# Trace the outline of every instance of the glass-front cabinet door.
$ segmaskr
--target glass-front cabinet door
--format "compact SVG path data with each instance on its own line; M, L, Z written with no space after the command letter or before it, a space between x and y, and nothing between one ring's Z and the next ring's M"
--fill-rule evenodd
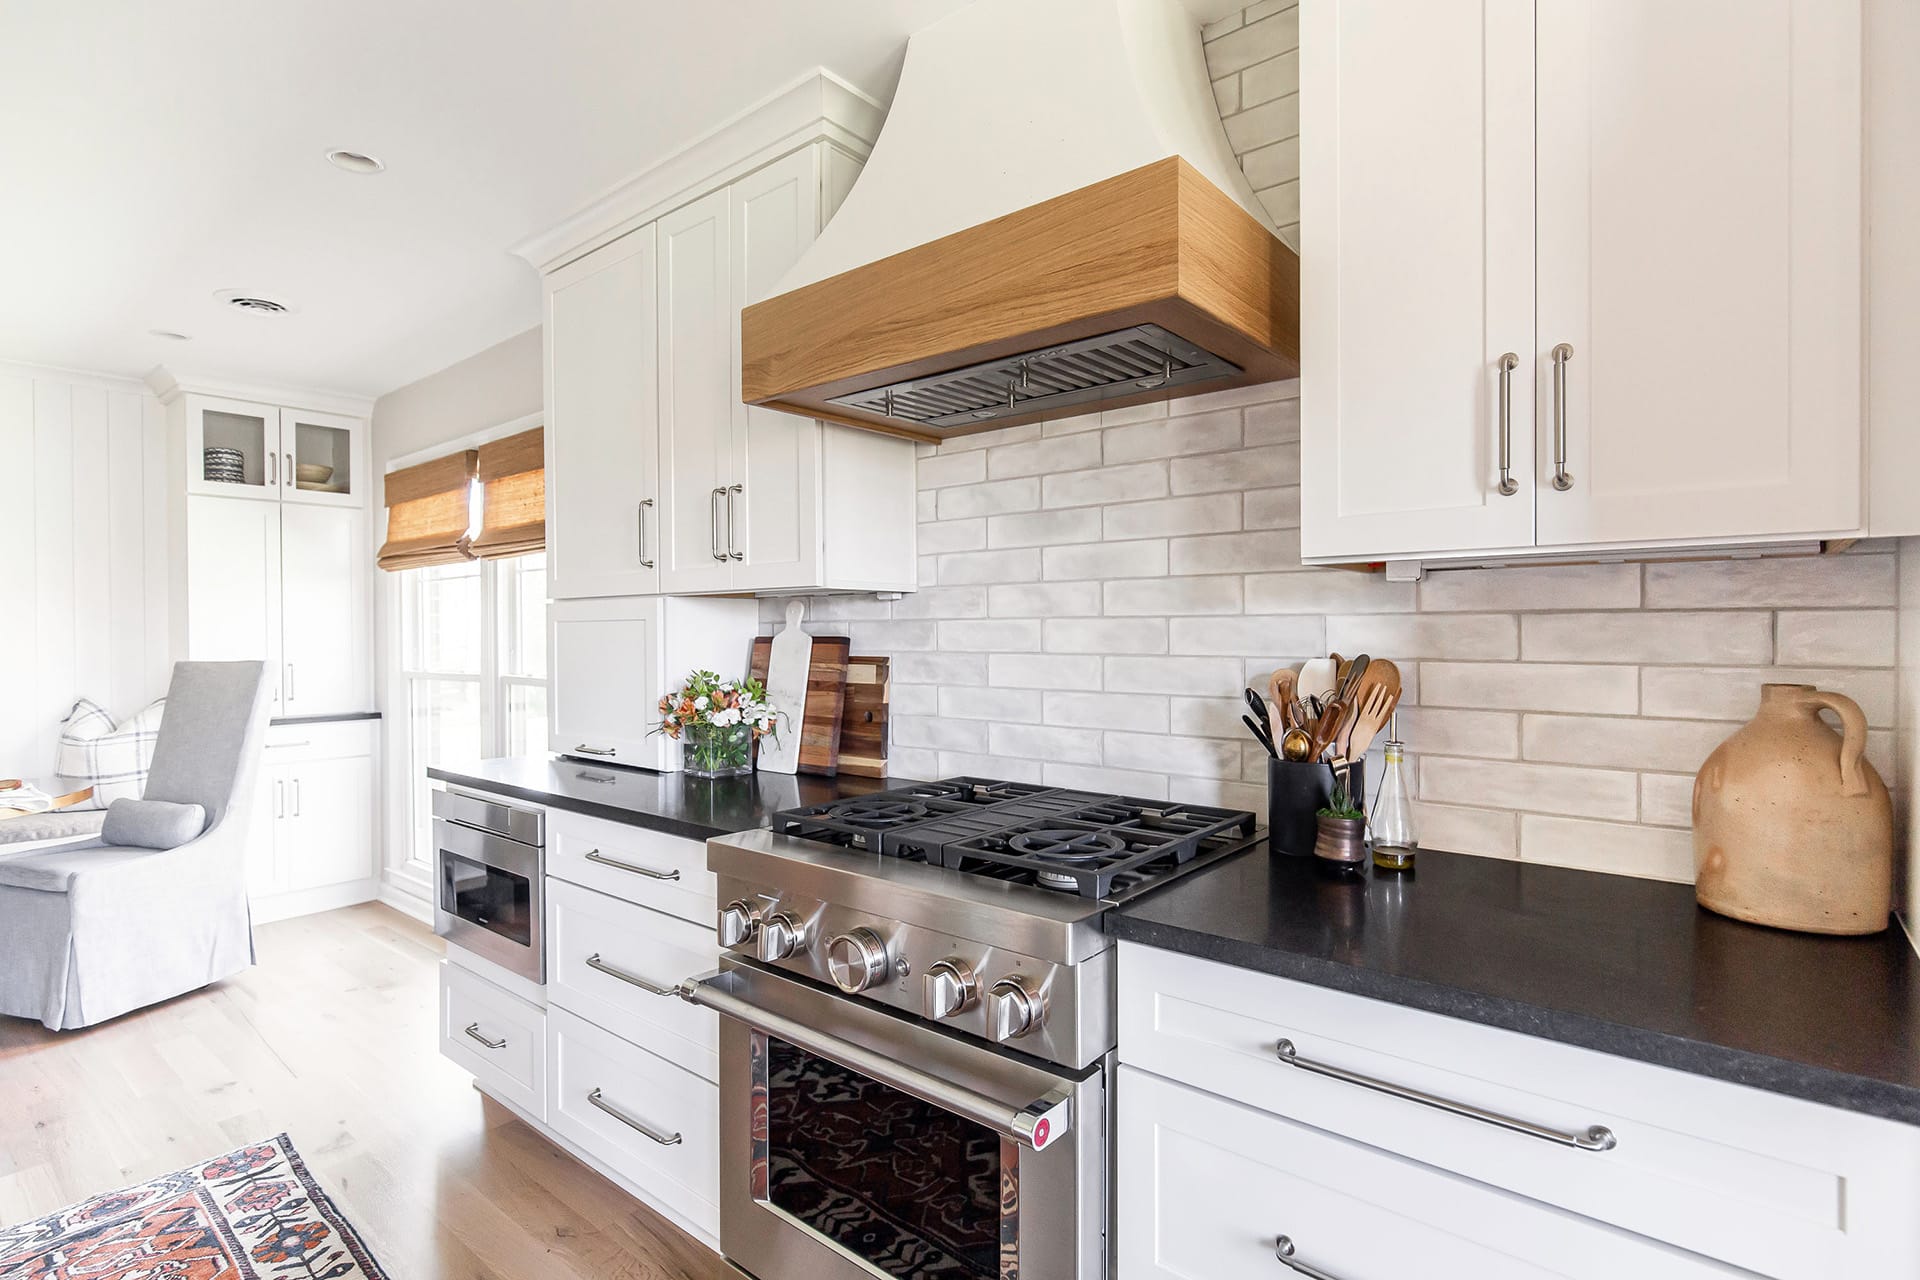
M281 411L276 407L190 394L185 398L187 490L191 493L278 501L282 484Z
M321 505L360 506L366 502L366 455L363 420L301 410L281 410L281 468L284 500Z

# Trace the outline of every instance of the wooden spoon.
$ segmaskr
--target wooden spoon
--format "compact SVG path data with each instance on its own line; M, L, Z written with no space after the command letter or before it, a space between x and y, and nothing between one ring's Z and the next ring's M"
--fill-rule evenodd
M1291 668L1283 667L1273 672L1269 678L1268 687L1269 700L1275 705L1280 721L1280 736L1284 737L1287 730L1298 727L1292 712L1296 696L1297 673Z

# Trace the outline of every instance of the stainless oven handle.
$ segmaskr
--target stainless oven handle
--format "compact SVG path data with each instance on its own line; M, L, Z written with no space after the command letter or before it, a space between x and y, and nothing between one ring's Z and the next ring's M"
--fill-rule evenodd
M664 872L637 864L628 862L605 855L596 847L582 856L586 860L652 879L664 881L678 881L682 876L677 869Z
M833 1061L1020 1143L1029 1150L1039 1151L1068 1132L1071 1120L1071 1098L1064 1092L1038 1099L1024 1107L1013 1106L855 1043L818 1030L709 985L699 978L689 978L678 985L680 997L773 1036L802 1050Z
M596 1086L585 1097L590 1104L641 1135L662 1146L678 1145L683 1141L681 1132L664 1133L628 1115L623 1111L603 1100L602 1090Z
M591 968L640 989L648 994L656 996L667 996L679 994L677 988L661 986L646 979L603 961L600 954L596 952L586 958L585 963Z

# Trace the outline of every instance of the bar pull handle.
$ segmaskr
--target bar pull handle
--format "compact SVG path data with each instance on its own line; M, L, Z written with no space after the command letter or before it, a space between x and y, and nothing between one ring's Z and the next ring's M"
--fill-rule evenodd
M274 817L281 818L285 817L284 806L284 785L282 779L274 779Z
M736 549L735 518L735 497L744 493L743 484L733 484L726 489L726 542L731 560L740 561L744 559L744 553Z
M666 1146L679 1145L682 1141L682 1134L678 1132L666 1134L628 1115L622 1110L603 1100L602 1090L596 1086L586 1096L588 1102L624 1125L659 1145Z
M290 662L286 664L286 702L291 703L295 698L295 673L294 664Z
M600 757L612 757L617 756L617 748L598 748L589 746L585 744L578 744L574 750L580 753Z
M296 817L301 816L301 804L299 778L291 778L289 784L291 799L291 816Z
M1553 375L1555 472L1552 482L1554 490L1565 492L1573 487L1573 478L1566 468L1567 454L1567 365L1574 353L1572 346L1563 342L1552 348Z
M1299 1260L1296 1256L1296 1245L1286 1234L1276 1236L1275 1243L1276 1258L1285 1266L1296 1273L1307 1277L1311 1280L1338 1280L1332 1274L1319 1269Z
M265 456L270 465L270 473L267 484L277 488L279 481L278 453L270 452Z
M1518 484L1511 476L1512 462L1511 397L1512 374L1519 364L1517 354L1509 352L1500 357L1499 394L1499 461L1500 477L1498 492L1505 497L1517 494Z
M711 553L714 559L724 562L730 558L721 548L719 503L728 491L724 485L711 489L710 499Z
M1349 1071L1329 1064L1300 1057L1290 1039L1280 1039L1276 1045L1276 1055L1282 1063L1319 1075L1356 1085L1453 1114L1584 1151L1601 1152L1613 1149L1617 1144L1616 1136L1606 1127L1595 1124L1582 1133L1570 1133L1556 1130L1376 1078Z
M489 1039L480 1032L478 1022L469 1024L464 1030L465 1035L490 1050L498 1050L504 1048L508 1042L505 1038Z
M285 462L284 482L289 487L294 487L296 472L292 452L284 454Z
M585 962L590 968L640 989L650 995L657 996L678 996L678 985L670 987L661 986L646 979L603 961L600 954L596 952L588 957Z
M599 849L595 848L588 851L584 856L585 860L660 881L677 881L681 879L680 870L661 871L634 863L627 862L601 853Z
M647 555L646 522L648 509L654 506L654 499L648 498L638 503L637 516L637 550L640 566L647 568L654 568L656 561Z

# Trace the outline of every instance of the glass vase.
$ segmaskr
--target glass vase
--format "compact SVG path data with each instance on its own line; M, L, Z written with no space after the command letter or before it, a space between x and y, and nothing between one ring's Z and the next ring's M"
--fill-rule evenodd
M691 777L718 778L744 775L753 772L751 728L745 724L718 726L698 723L686 726L683 738L684 770Z

